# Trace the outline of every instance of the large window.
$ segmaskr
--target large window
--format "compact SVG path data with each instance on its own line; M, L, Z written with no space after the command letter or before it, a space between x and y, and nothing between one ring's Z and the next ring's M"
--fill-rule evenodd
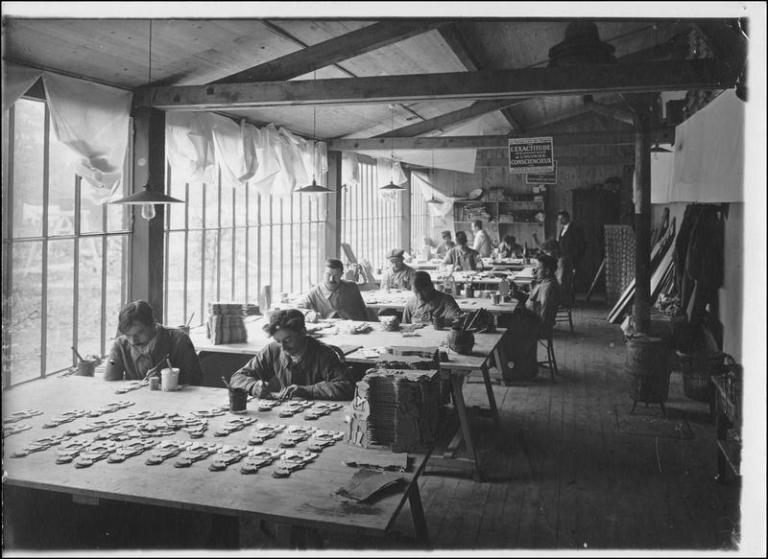
M82 354L105 355L116 332L118 311L124 303L127 282L126 257L130 235L126 210L121 206L104 205L93 199L93 188L74 174L68 163L71 158L68 149L55 139L47 106L40 100L21 98L13 105L3 127L3 160L2 351L3 385L7 386L63 370L74 365L73 345Z
M170 195L187 201L185 205L170 205L166 220L165 323L172 326L184 323L194 314L192 325L199 325L207 318L207 304L214 301L228 301L256 304L263 287L270 286L273 302L279 301L281 295L305 291L318 282L325 253L326 218L326 196L294 194L291 198L280 198L260 193L249 184L233 184L223 179L222 172L210 183L187 183L174 179L172 170L168 168Z
M404 194L398 191L388 194L386 199L381 196L376 178L376 164L359 162L359 183L342 188L342 242L349 244L358 260L367 259L375 269L383 266L387 252L394 248L402 248L401 226L402 220L402 198Z
M433 233L433 219L429 211L429 206L426 201L421 181L417 180L413 180L411 184L411 218L410 222L411 242L411 247L415 254L424 246L424 240L427 236L434 244ZM431 195L427 194L428 198Z

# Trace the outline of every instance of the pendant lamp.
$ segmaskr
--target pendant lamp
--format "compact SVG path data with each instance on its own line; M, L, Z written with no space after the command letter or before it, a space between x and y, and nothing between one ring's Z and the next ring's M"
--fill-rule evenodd
M317 184L315 172L316 172L316 117L316 105L313 105L313 157L312 161L313 169L313 174L312 183L296 190L296 192L301 194L310 193L329 193L333 191L328 188ZM316 79L316 72L315 70L313 79Z
M390 158L392 162L391 171L391 178L390 183L381 187L380 186L380 190L391 191L402 191L407 190L402 186L394 184L394 140L391 136L390 143L391 149ZM394 130L394 105L390 104L389 107L391 114L391 134Z
M153 189L149 181L143 186L141 191L117 200L109 202L110 204L137 205L141 205L141 215L144 219L149 220L153 219L156 215L155 204L185 203L184 201L169 196L158 190ZM152 21L150 18L149 23L149 53L148 76L148 85L152 83L151 74L152 44Z

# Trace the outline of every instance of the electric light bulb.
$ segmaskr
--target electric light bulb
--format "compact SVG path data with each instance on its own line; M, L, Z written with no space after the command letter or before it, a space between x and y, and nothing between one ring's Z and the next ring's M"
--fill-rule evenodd
M148 221L154 218L156 215L155 204L143 204L141 210L141 216Z

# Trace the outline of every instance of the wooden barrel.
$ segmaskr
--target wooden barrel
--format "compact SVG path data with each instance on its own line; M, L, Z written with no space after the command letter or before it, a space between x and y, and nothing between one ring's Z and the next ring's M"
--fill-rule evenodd
M662 403L667 401L670 375L669 358L670 347L660 338L644 336L636 336L626 341L626 352L625 371L630 377L630 395L633 400L649 403Z

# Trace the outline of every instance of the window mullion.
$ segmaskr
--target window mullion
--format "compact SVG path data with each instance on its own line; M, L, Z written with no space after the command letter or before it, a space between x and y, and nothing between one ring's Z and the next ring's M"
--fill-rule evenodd
M12 294L13 252L15 247L12 241L13 232L12 228L13 188L14 160L15 108L11 106L8 119L7 142L4 142L4 147L7 146L6 170L7 176L3 177L2 184L2 197L6 202L2 208L3 245L2 256L3 263L2 270L2 281L4 300L2 311L2 319L5 324L11 324L13 315ZM3 388L11 385L11 374L10 370L12 333L10 328L3 327L2 332ZM6 304L5 300L6 295L8 299Z
M75 175L75 212L74 227L75 231L74 252L73 285L74 290L73 301L73 346L78 347L79 313L79 268L81 221L81 185L82 179L80 175ZM75 364L75 358L73 354L73 364Z
M45 104L44 117L43 146L43 200L42 233L43 240L41 244L42 267L41 282L41 341L40 376L44 378L46 374L47 356L47 314L48 292L48 233L49 201L50 193L49 189L50 173L49 167L50 151L49 135L50 131L50 111Z

